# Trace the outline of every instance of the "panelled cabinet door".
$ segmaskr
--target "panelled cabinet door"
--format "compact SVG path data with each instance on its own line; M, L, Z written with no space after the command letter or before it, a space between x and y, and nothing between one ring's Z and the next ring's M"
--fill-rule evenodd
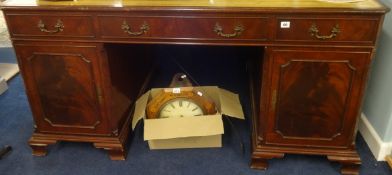
M361 103L361 97L371 54L368 50L364 51L350 51L344 50L340 51L318 50L305 49L301 50L281 49L272 49L270 53L272 63L271 76L270 103L266 128L266 143L278 145L306 145L318 147L346 147L350 146L353 138L357 117L359 113L358 108Z
M106 123L103 119L102 96L99 72L99 58L96 53L97 49L92 46L41 46L15 45L18 54L18 58L25 82L35 121L39 132L62 133L84 133L105 134Z

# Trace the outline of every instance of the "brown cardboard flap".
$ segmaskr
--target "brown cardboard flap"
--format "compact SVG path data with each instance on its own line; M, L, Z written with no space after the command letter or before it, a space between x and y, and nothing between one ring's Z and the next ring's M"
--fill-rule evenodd
M194 87L194 90L198 92L202 92L204 96L213 100L215 104L218 111L221 111L221 106L219 94L219 88L216 86L197 86L199 87Z
M17 64L4 63L0 63L0 77L2 77L7 81L9 80L19 72L19 68Z
M175 131L179 129L177 123L170 123L173 122L177 122L182 123L181 126L186 126L187 121L181 121L184 120L180 118L158 119L154 119L150 120L146 119L144 128L146 133L146 129L152 132L147 133L149 137L155 138L155 137L149 135L156 133L157 135L156 137L162 139L165 137L170 138L176 138L171 136L178 134L180 138L181 137L197 136L208 135L213 135L213 133L219 134L223 134L223 126L221 118L221 114L240 119L244 119L243 109L240 103L239 96L229 91L219 88L215 86L203 86L201 87L194 87L196 91L200 91L206 96L214 101L217 109L220 113L213 116L220 116L208 121L210 119L205 117L211 117L209 116L204 116L204 118L202 116L194 117L200 119L190 119L196 121L200 123L204 122L208 124L212 124L217 122L217 119L219 119L219 127L212 127L219 130L212 130L210 134L203 133L205 132L209 133L209 130L203 130L203 127L198 128L196 125L189 126L193 129L199 132L194 132L186 127L180 128L191 132L192 133L185 132L177 133ZM149 98L154 96L160 92L163 88L157 88L149 91L140 97L136 102L135 110L132 121L132 130L136 127L137 123L147 115L145 111ZM163 131L168 133L161 132L162 128L156 130L154 127L176 128L176 130L168 129L164 129ZM165 123L165 125L160 126L160 123Z
M144 119L144 140L150 140L165 139L178 138L200 136L206 136L222 134L224 133L224 129L221 115L207 115L209 116L186 117L176 118L154 119Z
M154 88L149 91L151 93L151 97L153 97L160 93L161 91L165 89L166 88Z
M221 113L228 116L240 119L244 119L244 116L242 107L240 103L239 96L238 94L235 94L226 90L222 89L219 89L220 97L221 109Z
M148 143L151 150L162 149L168 149L189 148L215 148L222 147L222 137L220 133L219 135L205 136L190 137L180 138L167 139L153 140L149 140Z
M134 130L138 121L144 118L146 114L145 109L147 105L147 103L149 99L150 91L148 91L148 92L144 94L136 101L135 105L135 109L134 114L132 120L132 130Z

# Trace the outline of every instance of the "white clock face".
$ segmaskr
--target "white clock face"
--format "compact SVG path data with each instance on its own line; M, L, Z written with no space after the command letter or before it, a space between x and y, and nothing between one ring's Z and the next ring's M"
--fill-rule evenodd
M180 99L175 99L165 104L161 110L160 113L159 117L161 118L178 117L200 116L203 115L203 111L200 106L195 103L191 100L183 98L178 98Z

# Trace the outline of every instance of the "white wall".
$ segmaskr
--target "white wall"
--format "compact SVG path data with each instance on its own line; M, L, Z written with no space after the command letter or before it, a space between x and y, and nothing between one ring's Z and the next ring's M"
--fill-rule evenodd
M373 62L370 78L363 108L363 111L370 123L374 128L377 132L381 139L386 142L392 142L392 74L392 14L391 12L386 15L382 32L379 39L378 48L377 52L376 57ZM392 7L392 0L382 0L387 6Z
M385 156L391 153L392 147L392 11L385 16L383 29L380 36L376 56L372 64L370 77L364 103L363 110L364 115L361 118L359 125L359 129L373 154L377 160L385 160ZM392 0L381 0L386 6L392 7Z

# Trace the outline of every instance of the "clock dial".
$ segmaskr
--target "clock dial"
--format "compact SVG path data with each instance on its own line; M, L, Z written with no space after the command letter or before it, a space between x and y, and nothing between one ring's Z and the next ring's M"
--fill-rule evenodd
M204 113L201 107L191 100L187 99L179 98L180 99L175 99L168 102L163 106L160 112L159 116L160 118L179 117L199 116L203 115Z

